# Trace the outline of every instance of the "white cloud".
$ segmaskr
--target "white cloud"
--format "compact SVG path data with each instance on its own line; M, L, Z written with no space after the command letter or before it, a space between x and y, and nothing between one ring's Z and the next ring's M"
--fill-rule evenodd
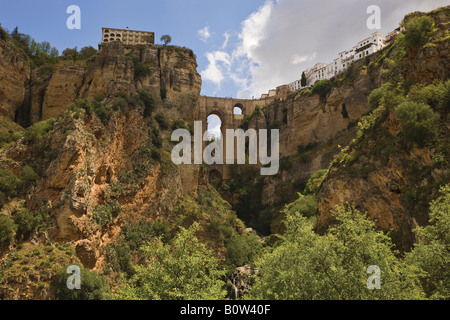
M198 30L198 34L200 38L201 41L206 42L211 37L211 33L209 29L209 26L206 26L202 29Z
M249 16L242 24L242 30L239 36L241 42L235 53L238 56L245 56L251 59L256 57L253 54L254 49L258 48L263 40L267 34L265 30L272 12L273 2L268 0L259 10Z
M208 65L202 73L203 79L219 85L227 81L234 84L238 92L237 96L243 98L258 97L270 89L300 79L303 71L319 62L330 63L336 58L339 52L349 49L359 41L370 35L374 31L367 29L366 22L370 15L367 12L367 7L373 4L373 0L342 0L338 1L324 0L304 0L300 1L286 0L267 0L264 4L242 22L236 37L230 30L225 37L225 42L218 45L218 51L207 53ZM428 11L440 6L448 5L448 0L407 0L402 1L378 0L377 4L381 9L382 33L386 34L396 28L406 14L414 10Z
M311 55L305 55L301 56L297 54L293 54L291 58L291 63L295 65L299 64L304 62L311 61L316 58L316 53L312 53Z
M225 32L223 36L225 37L225 39L223 43L221 48L222 50L226 49L227 45L228 45L231 34L229 32Z
M206 69L201 72L202 79L205 80L215 83L218 87L224 79L224 72L227 72L231 64L230 57L227 52L221 51L217 51L213 52L210 52L206 54L209 63Z

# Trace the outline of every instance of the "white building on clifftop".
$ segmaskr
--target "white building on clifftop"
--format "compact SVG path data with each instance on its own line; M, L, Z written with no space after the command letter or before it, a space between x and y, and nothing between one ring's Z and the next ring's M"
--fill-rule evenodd
M385 47L385 39L379 31L376 31L367 38L359 42L350 50L339 53L337 58L331 64L317 63L315 66L304 71L306 76L306 86L302 87L301 84L301 80L297 80L289 84L289 88L294 92L305 87L312 87L316 81L327 79L330 79L344 71L353 63L380 50Z

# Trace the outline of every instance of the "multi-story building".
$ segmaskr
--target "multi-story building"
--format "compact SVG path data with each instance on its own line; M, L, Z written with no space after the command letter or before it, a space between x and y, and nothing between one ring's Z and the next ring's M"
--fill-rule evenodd
M108 43L116 41L120 41L126 45L137 45L154 44L154 32L139 31L126 29L102 28L102 44Z
M290 91L294 92L301 89L302 88L301 84L301 80L297 80L293 82L288 85L290 90Z
M304 71L307 80L305 87L310 87L317 81L326 79L330 79L347 69L352 63L372 54L384 48L386 40L380 32L376 31L367 38L359 42L350 50L339 53L337 59L333 60L333 62L329 64L321 63L317 63L315 66ZM303 88L299 79L289 84L289 88L294 92ZM398 32L389 34L390 39L398 34Z

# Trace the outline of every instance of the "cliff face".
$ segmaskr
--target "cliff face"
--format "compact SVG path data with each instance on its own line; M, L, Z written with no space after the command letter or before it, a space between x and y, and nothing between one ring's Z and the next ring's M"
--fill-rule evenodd
M368 98L373 90L390 81L402 81L405 87L420 83L424 85L448 79L450 69L448 28L449 8L442 8L428 14L416 12L407 16L403 23L406 24L414 18L426 15L432 18L434 22L428 42L419 49L410 48L398 64L394 62L398 57L396 51L399 44L391 45L377 53L353 64L352 68L331 82L331 89L321 97L304 90L288 97L282 101L275 101L252 118L247 127L254 128L280 128L280 173L272 177L256 177L255 189L260 188L258 195L264 205L252 211L265 210L268 206L275 214L284 203L294 201L297 197L297 192L303 192L308 179L320 169L328 169L334 158L356 138L357 126L360 118L371 111ZM430 156L435 150L417 148L392 154L389 162L380 161L379 157L367 156L373 152L386 153L390 152L379 147L385 142L376 138L395 140L399 133L399 123L392 114L388 121L382 124L379 132L366 139L368 143L356 151L360 156L350 169L333 164L321 191L318 195L319 207L319 230L326 228L335 206L347 202L351 203L377 221L377 225L387 231L392 230L397 244L406 248L413 242L412 228L427 222L426 210L423 206L423 215L413 211L405 204L405 196L409 197L418 184L429 191L426 198L431 199L433 194L437 189L435 184L442 173L440 168L436 168ZM425 172L421 183L409 179L411 166ZM236 194L228 200L238 206L247 200ZM261 219L255 211L256 220Z
M4 116L14 121L16 115L16 111L25 103L25 99L27 95L27 87L29 86L31 71L28 61L13 48L12 45L0 39L0 115Z
M196 108L201 88L201 79L196 70L197 64L194 54L190 50L168 46L148 46L139 50L125 48L119 43L113 43L103 48L96 58L89 61L73 62L65 61L54 66L53 70L43 74L31 69L27 60L23 57L7 42L0 40L0 50L2 57L0 64L0 71L2 84L0 91L0 111L2 115L18 121L23 125L27 125L58 116L74 99L91 98L99 95L112 96L121 91L128 93L133 92L137 89L144 89L150 91L162 105L161 92L164 91L164 105L168 106L185 104L188 110L183 115L187 121L192 120L194 114L191 110ZM136 75L136 63L146 64L146 71Z
M369 74L367 64L377 58L372 56L370 60L356 62L350 70L332 85L328 93L323 97L303 91L295 93L284 100L275 101L254 116L249 122L248 127L253 128L280 128L280 155L281 163L278 175L265 177L263 183L262 200L265 205L273 206L288 201L294 201L297 196L297 192L302 191L310 176L319 170L327 168L333 159L340 151L338 145L347 146L355 137L355 128L357 120L369 111L370 107L367 99L372 90L378 87L380 82L380 75L378 70L372 70ZM299 154L299 147L313 145L314 147Z
M85 267L101 269L105 266L104 255L106 246L116 240L125 222L144 218L151 221L168 220L172 215L175 206L185 194L196 196L197 189L202 180L198 166L176 167L171 163L170 156L169 130L159 128L153 118L144 115L143 106L138 100L137 90L142 89L154 96L154 112L162 111L169 122L181 118L188 123L193 120L196 113L201 83L200 77L196 70L196 58L189 49L150 46L140 49L127 49L118 43L111 44L103 49L94 60L81 63L66 62L29 84L30 79L37 76L37 72L31 72L26 60L14 53L14 49L4 42L0 41L2 56L0 67L3 83L0 97L2 114L12 119L19 113L32 123L52 118L58 119L49 123L48 143L41 154L35 155L35 143L23 138L1 151L1 158L9 161L0 165L18 175L25 163L44 161L41 176L36 183L27 193L25 205L31 212L45 207L53 221L38 242L53 241L73 244L77 257ZM81 109L65 110L76 99L92 99L102 95L101 101L109 115L107 123L102 123L98 118ZM93 221L93 211L117 200L122 214L106 227L100 226ZM110 108L118 94L126 98L128 106L115 111ZM138 74L136 70L137 63L144 67L145 72ZM158 157L153 156L156 142L160 151ZM28 88L30 92L26 99Z
M322 230L328 226L334 206L344 203L352 204L373 219L378 227L390 232L398 247L407 251L414 242L413 229L428 222L428 204L435 196L439 186L448 182L448 163L442 164L436 156L448 149L449 122L448 121L448 102L435 112L440 112L440 123L435 125L439 132L438 138L432 143L422 146L416 144L405 147L404 136L401 132L402 124L391 107L372 129L361 137L340 155L340 160L333 163L317 197L319 204L318 229ZM442 8L427 15L433 18L435 25L427 43L419 48L411 47L404 58L395 65L394 69L389 70L400 44L395 45L379 68L391 71L383 73L396 77L401 76L404 84L419 84L423 86L446 81L450 74L450 62L448 51L450 44L448 19L450 15L450 8ZM426 15L421 13L414 13L405 18L405 24L415 17ZM388 78L381 81L386 83Z

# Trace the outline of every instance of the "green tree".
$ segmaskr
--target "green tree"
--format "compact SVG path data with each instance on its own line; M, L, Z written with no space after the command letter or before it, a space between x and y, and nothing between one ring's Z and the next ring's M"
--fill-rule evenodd
M7 216L1 215L0 218L0 243L11 242L17 230L17 225L15 225L13 220Z
M414 299L423 297L418 281L417 269L407 265L397 257L390 238L380 231L376 231L373 223L353 208L346 208L340 205L334 213L335 224L323 236L313 232L313 224L295 210L289 210L286 222L287 231L283 236L281 244L262 257L255 266L259 271L247 298L257 299L306 300L316 299L347 300L354 299L358 300L367 299ZM381 270L381 290L368 290L367 281L369 276L366 272L368 267L373 265L379 266Z
M169 123L166 117L163 112L159 112L155 115L155 119L159 125L159 127L163 130L165 130L169 128Z
M419 17L414 18L406 24L405 37L406 44L410 47L420 47L426 43L430 35L434 25L434 21L432 17L428 16L423 16Z
M305 72L303 72L301 78L301 86L304 87L307 85L307 80Z
M80 50L79 57L82 60L84 60L92 57L96 55L97 54L97 50L91 46L87 46L85 47L84 47Z
M445 185L440 190L441 195L430 204L430 224L425 227L420 227L415 230L417 241L411 253L407 255L406 259L409 264L419 267L423 272L421 279L426 294L433 299L450 299L450 202L450 185Z
M126 286L120 290L119 299L169 300L200 300L223 299L226 293L223 288L225 284L222 278L224 274L218 263L217 259L213 257L211 252L202 244L198 240L194 235L198 228L198 223L194 223L189 229L182 228L179 234L169 244L165 244L159 237L147 245L141 248L146 260L145 265L135 265L135 274Z
M160 39L161 43L162 41L164 45L166 45L170 44L172 40L171 36L166 34L167 35L163 35Z
M317 81L311 89L311 93L313 94L317 94L320 96L321 100L325 100L327 95L331 90L331 83L329 80L325 79L323 80L321 80Z
M39 179L39 177L33 169L33 168L27 165L25 165L22 169L20 175L20 179L22 182L24 187L27 188L32 185L35 181Z
M18 235L22 235L24 239L28 239L35 231L46 226L48 222L48 217L47 213L43 210L39 210L35 212L31 212L26 209L27 208L23 208L18 211L16 216L14 220L18 227Z
M227 251L226 259L228 264L235 268L241 266L251 263L262 248L262 244L261 243L256 235L251 234L249 235L237 235L230 240L226 245Z
M0 168L0 192L2 192L6 197L10 197L12 198L17 196L18 195L20 182L19 178L13 174L13 173L8 170Z
M407 141L411 142L415 142L422 146L437 136L438 132L438 127L439 115L432 110L431 107L423 103L419 103L407 101L402 103L395 108L395 113L402 122L402 130Z
M4 41L9 40L10 36L8 32L4 29L3 28L0 23L0 39L4 40L6 40Z
M79 265L80 269L81 285L81 289L77 289L71 290L67 288L67 280L70 275L66 273L67 267L62 268L52 279L51 286L53 289L58 300L100 300L104 299L105 295L108 291L104 278L95 271L92 271Z
M411 88L407 96L408 100L419 103L423 103L431 106L434 110L444 112L450 107L450 80L445 81L447 82L441 83L433 84L426 86L419 84L416 85Z
M306 185L304 193L308 195L309 194L313 195L317 194L322 184L328 173L328 169L321 169L312 175L310 179L308 181Z
M314 195L303 195L299 193L299 199L285 206L284 210L282 211L286 214L290 212L297 212L301 214L302 216L307 217L311 217L316 215L318 208L318 206L316 198Z
M65 60L71 60L76 61L80 59L80 55L77 49L77 47L76 47L72 49L69 48L65 49L62 53L62 59Z
M144 117L148 117L151 116L151 115L154 110L156 106L156 102L152 94L149 92L142 89L138 89L137 92L139 95L140 100L143 102L144 106Z

